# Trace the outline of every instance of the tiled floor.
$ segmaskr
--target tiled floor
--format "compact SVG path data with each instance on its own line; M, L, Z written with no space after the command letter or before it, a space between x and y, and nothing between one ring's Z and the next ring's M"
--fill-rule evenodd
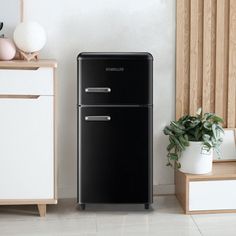
M156 198L151 210L144 210L142 206L123 206L88 206L86 211L80 211L76 208L76 204L74 200L61 200L58 205L48 207L48 212L45 218L38 217L36 206L0 206L0 236L17 235L17 236L58 235L69 236L73 235L82 236L156 236L223 236L236 236L236 214L223 214L201 215L190 216L184 215L182 210L174 196L161 196Z

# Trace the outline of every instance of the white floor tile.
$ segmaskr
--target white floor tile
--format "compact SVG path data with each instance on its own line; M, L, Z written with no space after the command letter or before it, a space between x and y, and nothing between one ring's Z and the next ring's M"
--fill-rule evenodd
M48 206L46 218L39 218L36 206L0 206L0 235L9 236L7 235L28 236L106 236L196 236L236 236L236 214L192 215L194 216L185 215L178 202L174 196L163 196L161 197L156 197L153 205L150 210L144 210L143 206L125 205L88 205L85 211L81 211L76 208L76 201L69 199L60 201L58 205Z
M198 226L203 235L210 236L235 236L236 234L236 214L228 213L230 214L220 214L194 215L192 216L194 220Z
M203 229L201 230L202 234L202 235L207 236L235 236L236 234L236 230L234 229L228 229L224 228L226 229L214 228L216 229Z
M96 219L81 219L81 218L77 220L76 219L70 220L50 220L32 221L32 222L21 220L0 222L0 229L1 235L26 235L24 236L33 235L57 235L69 233L75 233L79 234L86 233L95 233L96 231Z

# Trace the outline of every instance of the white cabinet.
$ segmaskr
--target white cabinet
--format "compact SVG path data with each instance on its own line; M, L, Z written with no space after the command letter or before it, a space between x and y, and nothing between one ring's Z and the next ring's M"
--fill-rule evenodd
M0 204L37 204L41 215L44 215L46 211L46 204L53 204L57 203L56 188L56 172L55 139L55 116L54 112L55 96L55 92L54 84L56 63L51 62L47 64L39 62L25 62L24 68L13 68L12 64L7 68L0 65Z

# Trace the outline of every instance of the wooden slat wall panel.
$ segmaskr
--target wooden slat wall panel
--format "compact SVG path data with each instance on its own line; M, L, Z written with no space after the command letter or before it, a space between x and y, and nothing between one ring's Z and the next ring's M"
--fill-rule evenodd
M177 17L176 52L176 118L188 113L194 114L198 107L203 107L204 112L214 112L225 119L224 127L236 127L236 0L177 0Z
M216 46L216 0L205 0L204 3L204 12L203 21L204 19L203 28L203 82L202 101L202 105L203 111L210 112L214 112L215 110L215 74L215 68Z
M202 47L203 35L202 30L203 32L202 22L203 24L203 0L193 0L195 1L191 1L190 8L191 8L190 19L190 33L191 31L190 38L190 91L189 110L190 114L195 114L196 110L200 107L201 107L202 99L202 76L203 72L202 67L202 55L203 51Z
M179 79L176 84L177 89L176 90L176 117L180 117L185 114L189 113L189 75L190 45L190 0L182 0L177 2L177 29L176 42L178 46L176 48L176 74Z
M217 10L216 41L216 73L215 96L215 111L219 116L223 117L226 122L227 120L227 95L228 73L228 32L229 24L228 26L229 20L228 22L229 14L229 0L217 0Z
M228 127L233 128L231 127L236 127L236 107L235 103L236 99L236 2L235 0L231 0L230 3L230 10L229 35L229 67L228 88L228 117L227 124L228 122Z

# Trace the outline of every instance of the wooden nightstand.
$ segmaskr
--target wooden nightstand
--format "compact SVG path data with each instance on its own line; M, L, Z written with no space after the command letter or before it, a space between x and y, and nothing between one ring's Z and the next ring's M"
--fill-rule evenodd
M213 163L213 169L211 174L198 175L186 174L176 170L175 180L176 184L176 195L186 214L211 213L215 213L236 212L236 162L220 162L216 163Z

